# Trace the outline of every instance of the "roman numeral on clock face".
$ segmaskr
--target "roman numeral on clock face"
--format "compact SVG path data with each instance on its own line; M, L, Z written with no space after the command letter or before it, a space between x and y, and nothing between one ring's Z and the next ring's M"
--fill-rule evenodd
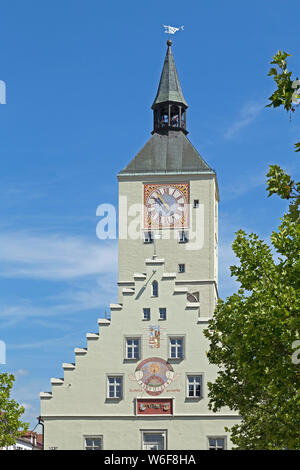
M146 183L145 187L149 188L148 194L145 198L145 204L149 226L152 222L156 226L164 228L173 227L177 224L179 224L185 220L188 198L187 194L188 188L187 182L182 184L148 185Z

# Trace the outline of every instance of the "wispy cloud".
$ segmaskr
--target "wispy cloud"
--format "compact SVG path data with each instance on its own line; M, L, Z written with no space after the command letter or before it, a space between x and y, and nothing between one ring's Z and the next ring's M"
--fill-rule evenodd
M229 201L241 196L259 187L265 186L266 178L266 171L256 174L253 176L248 174L244 175L239 174L231 177L231 181L230 184L221 187L220 191L221 195L221 199L224 200Z
M48 280L71 279L103 273L112 273L116 271L117 267L117 243L113 241L105 241L95 240L95 243L83 238L59 235L35 235L25 232L0 233L0 276L10 278L21 278L44 279Z
M253 102L246 103L241 111L239 118L228 128L224 135L227 140L232 139L239 131L247 126L254 121L263 108L263 106L261 103Z
M60 292L54 296L50 296L46 298L44 303L38 299L20 299L19 303L11 304L6 304L2 300L0 303L0 319L3 323L2 326L7 328L12 327L22 320L31 318L37 320L57 317L62 318L63 316L74 315L80 312L85 312L97 309L106 308L109 303L113 303L116 299L117 292L115 280L115 276L111 275L106 275L104 280L104 276L91 280L85 286L73 286ZM101 316L101 310L98 315Z
M22 377L25 376L29 374L29 371L24 369L18 369L18 370L14 372L14 375L17 380L18 377Z

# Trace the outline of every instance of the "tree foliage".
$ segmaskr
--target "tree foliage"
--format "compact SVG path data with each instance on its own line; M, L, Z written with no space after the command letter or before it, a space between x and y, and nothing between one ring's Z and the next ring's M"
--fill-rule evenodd
M268 75L273 77L277 87L273 94L269 98L270 103L266 106L275 108L283 106L286 111L295 112L295 107L299 104L300 96L300 80L297 78L292 80L292 72L289 72L287 68L287 58L291 56L291 55L284 51L279 51L273 56L271 64L276 66L271 68ZM300 142L295 144L295 151L300 152Z
M240 449L300 449L300 365L293 363L292 358L294 352L293 343L300 338L300 232L299 216L300 183L295 183L289 175L276 164L269 167L267 185L268 197L276 194L281 198L289 201L288 211L282 218L278 230L272 233L270 245L253 233L249 234L239 230L233 243L233 250L239 260L239 266L231 266L231 275L236 277L240 284L240 289L224 301L219 300L214 316L210 321L205 333L210 342L210 348L208 354L209 362L220 367L215 383L209 383L210 408L215 412L225 405L239 412L242 419L240 424L233 426L230 431L233 444ZM271 68L269 75L273 76L277 85L277 89L270 98L271 102L269 106L277 107L282 105L286 110L292 110L295 90L292 86L291 72L287 72L286 61L288 54L280 51L273 58L272 64L276 64L282 73L277 72L276 68Z
M25 410L14 400L10 398L11 391L13 386L14 378L15 377L11 374L4 373L0 375L0 444L0 448L9 445L15 444L17 438L28 430L28 423L23 423L20 419Z

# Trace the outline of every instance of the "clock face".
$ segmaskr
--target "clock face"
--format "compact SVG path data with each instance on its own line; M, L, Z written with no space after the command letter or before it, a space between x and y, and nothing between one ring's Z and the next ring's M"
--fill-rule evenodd
M144 216L144 224L145 228L181 228L188 227L188 204L189 200L188 195L188 183L176 183L172 184L145 184L144 189L144 205L145 209Z

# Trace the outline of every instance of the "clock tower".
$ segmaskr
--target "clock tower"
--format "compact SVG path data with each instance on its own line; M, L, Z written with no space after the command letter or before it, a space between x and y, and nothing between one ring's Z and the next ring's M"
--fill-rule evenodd
M168 39L166 55L158 88L152 107L153 113L153 128L151 138L126 167L118 174L119 186L119 284L120 290L131 285L130 281L135 272L143 272L144 259L153 257L165 259L166 270L177 274L176 282L179 286L186 287L191 295L196 295L201 305L201 316L208 317L212 315L218 295L217 279L218 252L218 207L219 195L216 174L203 159L188 139L187 116L188 105L183 95L172 52L172 41Z
M146 450L231 449L230 433L224 429L240 422L235 412L226 408L214 413L209 409L208 382L215 380L217 369L207 362L208 343L203 332L213 314L217 298L218 190L216 175L188 140L187 113L188 106L183 96L171 49L172 42L168 40L167 51L157 93L153 103L153 128L151 138L126 167L118 174L119 186L119 257L118 302L110 304L110 318L98 318L99 332L86 333L87 346L74 348L75 362L63 364L64 378L51 378L52 391L41 393L41 419L44 424L45 449L127 450L140 449Z

